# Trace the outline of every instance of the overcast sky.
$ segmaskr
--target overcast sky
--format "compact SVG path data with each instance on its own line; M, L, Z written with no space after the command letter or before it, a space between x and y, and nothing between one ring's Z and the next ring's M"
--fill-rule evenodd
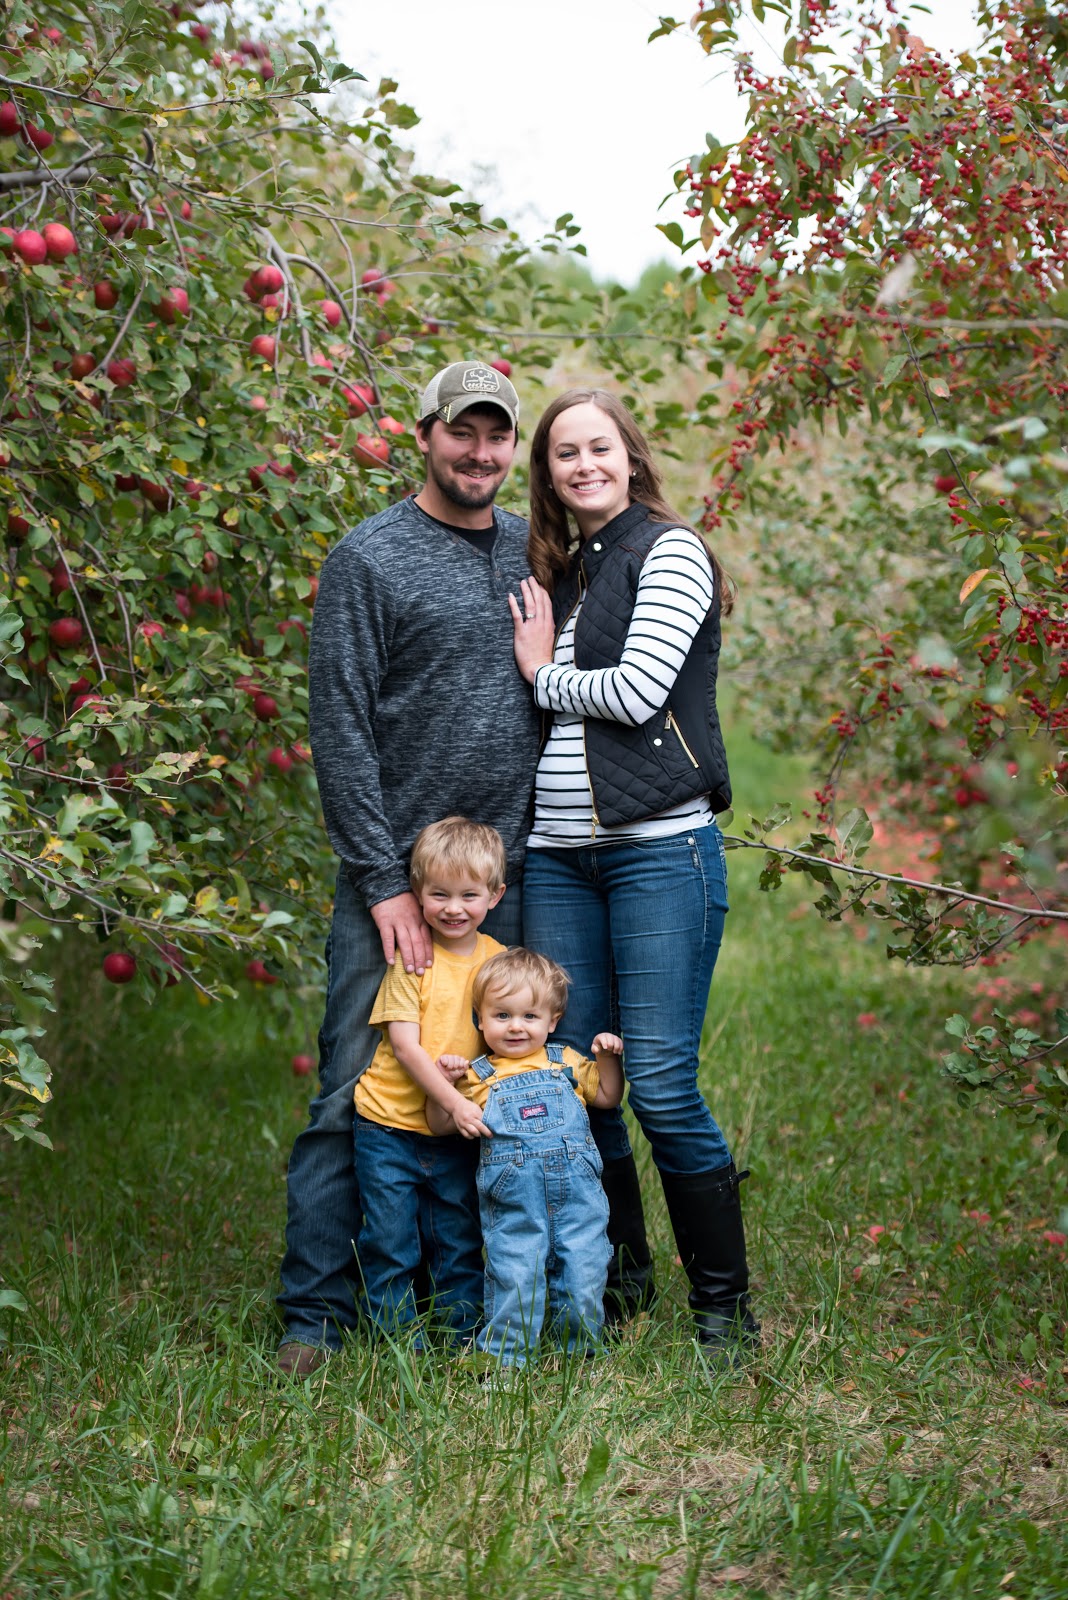
M372 4L326 0L342 57L375 83L383 75L399 80L399 98L414 106L423 121L406 135L423 169L458 182L532 241L564 211L574 212L595 274L631 283L651 260L680 258L656 230L657 221L682 220L677 204L658 212L677 166L703 145L706 130L722 138L738 135L745 122L730 76L706 58L688 31L645 44L667 4L646 0L375 0ZM933 46L960 50L975 40L970 0L931 0L931 16L914 9L911 25ZM746 41L756 53L767 48L754 29ZM696 10L696 0L683 0L678 16Z

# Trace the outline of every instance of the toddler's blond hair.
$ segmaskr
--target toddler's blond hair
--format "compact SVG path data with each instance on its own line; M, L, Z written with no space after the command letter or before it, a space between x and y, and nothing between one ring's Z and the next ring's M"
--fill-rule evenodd
M562 1014L566 1007L570 979L563 969L548 958L522 947L512 947L489 958L476 973L472 988L472 1003L476 1014L481 1015L487 995L493 992L505 994L524 988L529 990L535 1003L545 1003L553 1014Z
M451 816L423 828L413 844L410 866L410 883L418 895L429 878L439 874L443 876L466 874L495 891L505 885L507 866L506 851L500 834L490 826L473 822L460 816Z

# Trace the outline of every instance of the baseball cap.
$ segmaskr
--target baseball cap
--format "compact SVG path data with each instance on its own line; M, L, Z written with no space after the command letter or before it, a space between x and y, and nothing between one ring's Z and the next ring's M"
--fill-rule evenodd
M504 411L517 430L519 422L519 401L517 392L508 378L486 363L479 361L459 361L446 366L432 377L423 394L417 421L434 416L447 423L453 421L474 404L492 404Z

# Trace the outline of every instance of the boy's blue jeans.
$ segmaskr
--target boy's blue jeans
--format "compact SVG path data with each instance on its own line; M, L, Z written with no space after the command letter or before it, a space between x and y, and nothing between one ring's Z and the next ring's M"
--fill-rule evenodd
M481 1317L483 1288L482 1241L475 1182L479 1143L458 1135L435 1137L383 1126L357 1114L355 1120L355 1169L363 1207L363 1221L358 1238L358 1258L364 1286L363 1307L376 1331L399 1334L419 1322L413 1279L423 1257L429 1270L433 1318L461 1338L472 1334Z
M370 913L342 870L338 874L332 921L326 946L327 984L325 1011L319 1035L319 1089L310 1106L308 1126L298 1135L290 1158L287 1181L288 1216L278 1304L286 1325L285 1337L340 1350L343 1330L356 1327L354 1295L360 1281L355 1251L362 1213L353 1164L354 1085L374 1054L380 1033L367 1022L385 970L379 933ZM520 942L521 887L512 885L483 925L485 931L505 944Z
M657 1169L677 1174L704 1173L728 1164L730 1151L697 1086L699 1047L712 976L721 943L727 909L726 865L721 830L713 822L694 831L646 841L527 851L524 879L525 943L559 963L572 977L567 1009L553 1039L586 1053L596 1032L615 1025L624 1040L628 1103L650 1144ZM631 1148L621 1111L590 1109L590 1124L605 1161L627 1156Z
M486 1257L485 1326L478 1336L477 1346L506 1365L523 1366L536 1350L548 1304L549 1338L567 1351L596 1349L603 1325L603 1299L611 1250L607 1238L608 1204L600 1179L602 1167L584 1106L562 1072L545 1069L516 1075L491 1088L483 1118L494 1137L482 1138L477 1181Z

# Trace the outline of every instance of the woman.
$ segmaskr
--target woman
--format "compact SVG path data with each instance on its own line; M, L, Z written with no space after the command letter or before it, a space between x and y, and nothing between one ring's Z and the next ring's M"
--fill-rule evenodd
M729 1149L696 1084L701 1030L727 908L724 847L714 814L730 805L729 776L714 702L724 591L722 570L701 540L666 504L648 446L622 403L602 390L570 390L548 406L535 431L531 454L531 579L523 583L523 607L512 600L517 663L553 724L537 773L535 815L524 876L525 942L563 965L574 981L559 1039L580 1048L617 1011L632 1110L652 1147L690 1292L698 1340L731 1359L758 1342L759 1328L749 1309L746 1253L736 1171ZM618 1110L591 1113L613 1214L610 1233L617 1260L617 1317L651 1299L652 1285L636 1171L623 1117ZM569 516L580 535L575 553Z

